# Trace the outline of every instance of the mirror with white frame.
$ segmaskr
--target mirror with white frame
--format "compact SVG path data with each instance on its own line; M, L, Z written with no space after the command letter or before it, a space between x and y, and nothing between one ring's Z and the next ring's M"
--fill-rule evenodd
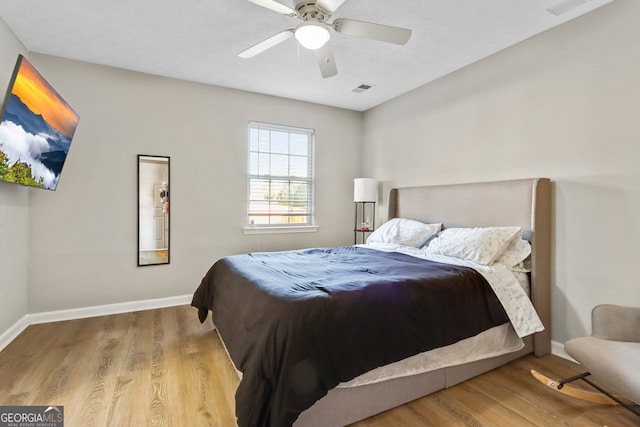
M165 156L138 155L138 266L169 264L170 256L170 197L170 158Z

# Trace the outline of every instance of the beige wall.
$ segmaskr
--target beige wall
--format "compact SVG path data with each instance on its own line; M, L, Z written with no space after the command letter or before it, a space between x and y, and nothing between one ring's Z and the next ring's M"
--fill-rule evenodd
M590 332L590 309L598 303L622 303L640 305L637 265L640 254L640 84L640 24L640 1L618 0L598 10L476 63L365 113L363 173L384 181L384 206L389 188L396 186L482 181L544 176L554 180L554 241L552 291L552 337L558 342Z
M10 327L27 313L28 265L28 250L29 230L28 226L29 210L29 189L18 185L0 182L0 337ZM26 50L0 19L0 109L5 96L18 54L26 55Z
M359 173L358 154L360 147L362 114L339 109L126 71L43 55L31 54L30 60L80 115L79 125L56 192L32 191L30 199L29 290L29 312L38 312L191 294L213 262L221 256L240 252L349 244L352 240L352 181ZM315 165L316 169L316 216L319 232L273 235L244 235L242 229L246 216L246 177L248 124L250 119L316 129ZM171 265L137 268L136 239L137 233L136 178L137 154L171 156Z

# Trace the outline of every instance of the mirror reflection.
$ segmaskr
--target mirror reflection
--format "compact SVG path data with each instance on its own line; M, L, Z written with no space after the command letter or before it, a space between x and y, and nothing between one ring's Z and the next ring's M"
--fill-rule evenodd
M169 264L170 216L170 158L165 156L138 155L138 266Z

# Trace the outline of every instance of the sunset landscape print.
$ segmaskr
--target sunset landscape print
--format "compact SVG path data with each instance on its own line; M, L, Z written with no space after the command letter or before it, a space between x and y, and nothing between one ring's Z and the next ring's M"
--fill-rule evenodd
M21 54L18 59L5 103L5 107L0 124L0 180L31 186L55 190L80 117Z

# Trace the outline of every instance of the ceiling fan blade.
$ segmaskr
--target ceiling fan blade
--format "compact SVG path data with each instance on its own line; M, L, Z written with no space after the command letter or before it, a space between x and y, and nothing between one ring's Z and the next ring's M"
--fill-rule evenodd
M248 0L250 2L263 7L271 10L277 13L290 16L296 16L297 12L293 9L289 7L277 2L273 0Z
M337 75L337 68L335 62L329 43L325 43L323 46L315 50L316 58L317 58L321 73L323 78L327 78Z
M336 10L346 1L344 0L317 0L316 5L321 8L325 11L333 13Z
M406 44L410 38L412 31L408 29L380 24L373 23L348 19L338 19L332 24L336 31L352 36L365 38L402 45Z
M281 43L290 38L294 35L294 29L288 29L273 36L265 40L260 42L253 46L239 53L237 56L241 58L250 58L259 54L270 48L271 48Z

